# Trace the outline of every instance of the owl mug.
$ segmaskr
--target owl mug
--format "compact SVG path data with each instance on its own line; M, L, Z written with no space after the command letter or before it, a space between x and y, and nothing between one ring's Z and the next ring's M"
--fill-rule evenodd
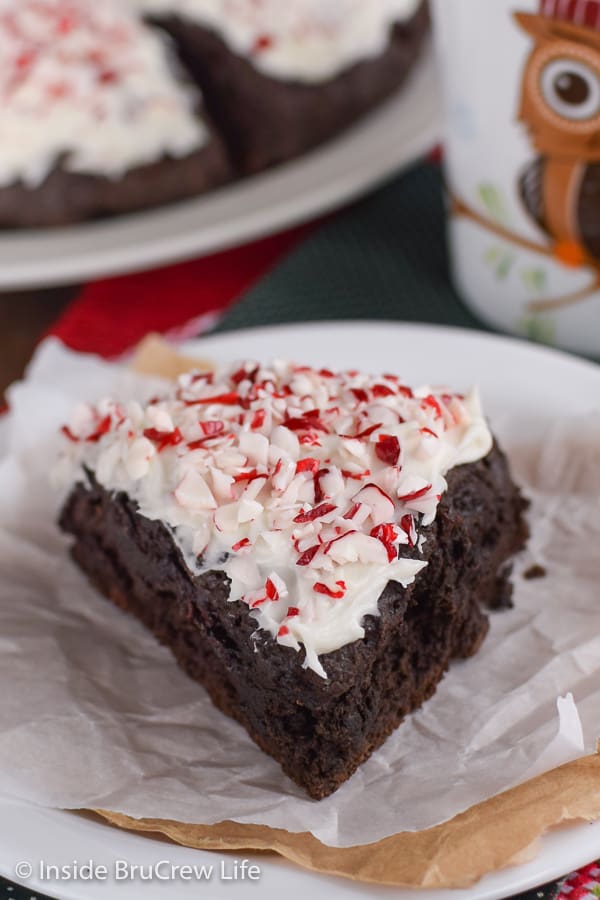
M499 328L600 358L600 0L433 0L434 23L445 104L445 153L449 211L449 241L455 283L463 299L479 318Z

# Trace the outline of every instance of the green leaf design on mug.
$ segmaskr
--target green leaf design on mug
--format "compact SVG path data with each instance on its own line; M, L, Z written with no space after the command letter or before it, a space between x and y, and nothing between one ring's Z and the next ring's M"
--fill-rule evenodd
M520 274L523 285L531 294L539 294L544 293L547 289L547 273L543 268L536 267L522 270Z
M556 338L556 325L554 319L550 316L546 314L533 313L525 316L517 322L517 328L527 339L540 343L554 346Z
M491 219L499 223L506 224L509 218L501 191L492 184L484 182L477 187L478 196Z
M489 248L484 255L485 262L493 269L495 277L499 280L505 280L509 275L516 258L515 255L504 247L496 245Z

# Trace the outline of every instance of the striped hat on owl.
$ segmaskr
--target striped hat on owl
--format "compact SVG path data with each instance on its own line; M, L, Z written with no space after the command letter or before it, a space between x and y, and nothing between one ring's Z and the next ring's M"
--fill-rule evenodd
M539 0L538 12L514 12L513 17L524 30L535 37L552 36L556 38L574 39L586 42L596 47L600 41L600 0Z
M544 17L586 28L592 28L600 31L600 0L540 0L540 15Z

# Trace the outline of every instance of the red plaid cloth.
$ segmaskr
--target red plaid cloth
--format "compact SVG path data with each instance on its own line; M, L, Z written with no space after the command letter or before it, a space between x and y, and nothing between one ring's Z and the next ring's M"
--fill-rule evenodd
M153 271L98 281L87 286L49 331L74 350L96 353L109 358L119 355L135 344L148 332L156 331L182 337L197 335L212 326L226 309L307 235L316 226L307 225L237 248L207 257Z
M600 895L600 860L593 863L568 876L561 885L557 896L557 900L597 900Z

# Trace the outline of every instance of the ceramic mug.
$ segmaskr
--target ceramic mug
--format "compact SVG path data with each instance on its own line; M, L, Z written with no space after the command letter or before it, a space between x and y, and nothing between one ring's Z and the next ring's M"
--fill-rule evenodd
M480 318L499 328L600 358L600 0L433 0L434 21L445 105L445 154L450 213L450 244L455 283L465 302Z

